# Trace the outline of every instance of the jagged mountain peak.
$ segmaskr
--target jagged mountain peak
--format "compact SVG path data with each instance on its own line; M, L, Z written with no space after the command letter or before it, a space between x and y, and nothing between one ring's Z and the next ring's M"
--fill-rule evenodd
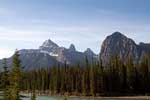
M96 54L89 48L88 48L83 52L86 54L91 56L95 56Z
M53 48L54 47L60 47L50 39L47 39L49 40L44 41L42 45L41 44L40 48L43 47Z
M94 52L89 48L88 48L84 51L87 52Z
M47 53L57 54L58 51L60 47L55 43L53 41L49 39L43 42L43 43L39 48L41 52L49 52Z
M73 44L71 44L69 48L70 51L76 51L75 45Z
M72 44L71 43L70 48L66 49L68 48L58 46L57 44L52 41L53 40L47 39L49 40L44 41L42 45L38 48L40 49L23 49L19 50L20 55L20 59L22 62L22 66L24 66L26 70L30 70L38 68L44 68L59 65L57 64L64 65L65 63L71 65L75 65L79 63L80 65L84 65L85 64L85 60L84 60L86 56L87 56L90 63L91 63L93 59L91 54L86 55L84 52L80 52L76 50L74 45ZM12 57L10 57L8 63L10 68L12 64ZM0 60L0 70L2 67L2 60ZM97 59L95 55L94 57L94 61L98 60ZM92 54L92 51L88 49L87 51L90 51Z

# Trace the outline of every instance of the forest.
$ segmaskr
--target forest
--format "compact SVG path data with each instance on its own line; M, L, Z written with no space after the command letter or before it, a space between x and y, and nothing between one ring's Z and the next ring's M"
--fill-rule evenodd
M65 96L63 95L71 96L69 95L82 96L113 96L136 95L149 95L150 91L150 55L144 55L140 63L136 64L134 62L131 57L127 57L125 63L118 57L120 56L115 56L111 57L110 62L110 63L104 66L102 60L97 61L93 61L91 65L86 56L85 59L85 65L81 66L78 64L75 66L70 66L66 64L62 66L63 65L58 65L56 66L26 71L22 69L20 60L19 59L19 54L16 50L16 52L13 59L13 65L11 70L8 70L7 66L7 62L5 58L4 60L3 69L0 74L0 89L5 92L4 93L4 94L7 99L3 99L6 100L10 100L7 98L15 98L11 100L19 100L19 93L21 92L25 92L32 93L34 97L36 95L58 95Z

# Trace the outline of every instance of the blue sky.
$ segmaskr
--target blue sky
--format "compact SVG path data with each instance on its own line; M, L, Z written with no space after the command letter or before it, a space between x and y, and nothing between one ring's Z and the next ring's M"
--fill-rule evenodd
M150 43L150 0L0 0L0 54L0 58L9 57L14 53L15 49L30 48L38 48L42 43L44 41L50 38L52 40L58 44L58 45L68 47L72 43L76 45L77 50L82 51L89 47L96 53L99 53L101 44L105 37L116 31L119 31L131 38L132 38L138 43L141 41Z

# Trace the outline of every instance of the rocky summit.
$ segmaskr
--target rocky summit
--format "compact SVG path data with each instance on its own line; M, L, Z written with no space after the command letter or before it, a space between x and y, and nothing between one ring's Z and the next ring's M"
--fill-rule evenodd
M90 50L90 53L92 53L92 55L88 53L82 52L77 51L75 47L75 45L71 44L69 48L61 47L52 41L53 40L47 39L49 40L44 41L42 45L37 49L25 49L19 50L20 58L22 66L25 70L29 70L41 68L45 68L53 66L63 65L66 64L74 66L72 65L79 65L77 64L84 65L85 63L86 56L88 58L89 62L92 62L93 59L92 58L93 55L96 56L93 51ZM8 58L7 57L7 62L10 69L12 65L12 57ZM2 65L3 61L4 60L0 60L0 68L2 68L3 64ZM98 60L97 59L95 56L94 61Z
M106 38L103 42L101 48L100 55L99 55L104 64L110 63L109 62L110 60L109 59L113 56L119 56L121 60L125 62L129 56L130 57L133 59L134 63L138 63L144 54L149 54L150 52L150 44L143 43L137 44L131 39L119 32L115 32L111 35L106 37Z

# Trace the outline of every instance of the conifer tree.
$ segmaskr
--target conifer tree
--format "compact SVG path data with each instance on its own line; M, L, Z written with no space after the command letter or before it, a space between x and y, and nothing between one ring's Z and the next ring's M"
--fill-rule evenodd
M149 63L148 55L144 55L141 62L140 66L140 70L142 81L142 87L144 92L148 92L148 91L150 88L150 71L149 73L150 70L148 62Z
M16 49L16 51L13 57L13 64L12 71L10 75L10 82L11 88L10 86L11 96L11 100L20 100L19 91L20 93L20 88L21 74L21 64L20 66L21 62L19 59L19 53Z
M126 65L127 71L127 82L129 90L131 90L132 93L133 91L134 77L135 72L134 67L134 65L132 57L129 56L127 59Z
M96 83L96 87L94 88L96 88L96 92L100 94L104 93L105 91L104 92L105 87L104 80L104 73L103 66L101 58L100 60L97 64L96 69L95 69L97 74L96 74L95 78L96 76L96 81L95 79Z
M7 66L7 62L5 58L3 64L3 69L4 69L2 81L3 81L3 89L4 95L3 100L10 100L10 96L9 87L9 82L8 78L9 72Z
M95 90L95 74L94 70L95 72L94 67L93 65L90 69L90 87L91 95L95 96L96 92L95 94L96 91Z

